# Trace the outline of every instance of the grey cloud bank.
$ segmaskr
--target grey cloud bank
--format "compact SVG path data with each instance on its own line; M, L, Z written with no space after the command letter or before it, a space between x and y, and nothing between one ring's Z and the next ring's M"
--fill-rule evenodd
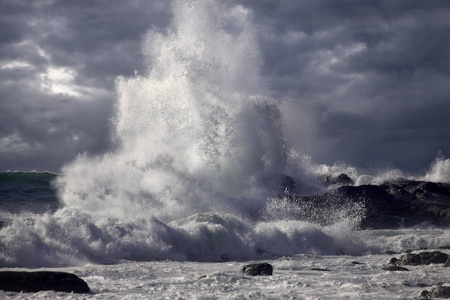
M443 1L363 1L232 0L226 6L241 5L250 9L258 35L263 58L262 75L267 78L274 96L280 99L286 122L286 132L293 147L320 163L334 164L337 160L364 167L376 164L387 164L410 171L426 169L439 151L448 157L450 153L450 52L450 3ZM118 77L146 73L146 62L141 52L142 38L150 28L164 33L169 28L172 15L170 1L18 1L0 0L0 170L46 170L56 172L79 153L99 154L110 149L109 127L115 101L114 81Z

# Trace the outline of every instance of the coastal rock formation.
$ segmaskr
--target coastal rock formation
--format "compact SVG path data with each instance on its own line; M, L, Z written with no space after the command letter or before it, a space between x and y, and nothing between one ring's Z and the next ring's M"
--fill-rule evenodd
M408 271L410 270L404 267L396 266L392 266L392 265L390 266L386 266L382 268L383 270L390 271Z
M8 291L29 293L49 290L53 290L58 292L79 293L89 293L90 289L86 282L73 274L62 272L55 272L45 271L31 272L9 271L0 271L0 290Z
M346 185L340 186L325 193L307 196L301 196L289 197L301 209L292 212L295 217L309 221L318 222L326 226L330 219L326 217L321 218L305 213L305 207L312 207L314 211L326 211L333 207L338 208L350 204L362 204L365 208L365 214L361 221L360 225L362 229L368 228L377 229L393 229L403 227L410 227L425 222L444 227L450 226L450 184L407 180L405 179L398 179L393 181L384 183L380 185L362 185L358 186Z
M409 253L408 253L404 255L398 260L396 262L397 265L418 265L441 264L445 264L449 258L449 255L441 252L439 251L435 251L431 252L423 252L415 254Z
M333 176L329 174L328 174L318 177L325 186L340 185L353 185L354 183L353 181L348 175L344 174L340 174L336 176Z
M242 269L242 273L243 271L246 275L257 276L269 276L273 275L273 267L271 264L267 263L257 263L253 264L245 265Z
M428 290L426 290L422 291L421 295L423 300L424 299L445 298L450 298L450 286L444 286L440 285L432 289L430 293Z
M430 298L450 298L450 286L438 286L431 291Z

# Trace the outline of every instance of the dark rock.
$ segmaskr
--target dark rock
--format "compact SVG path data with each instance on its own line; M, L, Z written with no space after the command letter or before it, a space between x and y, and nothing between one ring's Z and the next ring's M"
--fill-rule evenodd
M413 283L405 282L403 283L405 286L412 287L421 287L419 288L429 287L430 285L422 283Z
M407 180L395 180L397 181L387 182L381 185L391 195L398 199L406 202L406 209L409 210L410 215L421 221L428 221L439 226L450 226L450 184Z
M253 264L246 265L242 268L242 272L243 272L247 275L256 276L260 276L262 275L269 276L273 274L273 267L271 264L267 263L257 263Z
M62 272L55 272L45 271L31 272L9 271L0 271L0 290L16 292L35 292L47 290L53 290L58 292L81 293L89 293L90 291L89 287L85 281L73 274Z
M332 220L329 215L337 208L355 204L362 204L365 208L365 214L360 223L361 229L394 229L414 226L424 222L428 222L434 225L445 227L450 226L450 184L416 181L400 179L391 182L387 182L380 185L340 186L326 193L307 196L292 195L288 198L298 205L299 210L292 210L293 217L307 221L318 223L322 225L328 225Z
M330 272L332 271L328 269L318 268L312 268L309 270L316 271Z
M381 186L367 185L362 186L342 186L324 194L296 198L294 201L301 209L297 212L292 212L297 214L295 217L312 222L318 223L322 225L329 225L334 220L329 216L337 209L347 206L352 206L359 203L365 207L365 215L360 224L360 228L387 229L400 227L406 218L402 218L404 214L404 203L389 194ZM415 225L420 222L416 221L407 225ZM314 213L321 210L322 214Z
M386 266L382 268L383 270L390 271L408 271L410 270L404 267L396 266Z
M423 252L416 254L408 253L402 256L398 262L396 263L399 265L417 265L440 264L444 264L449 259L449 255L446 254L439 251L435 251L433 252Z
M345 174L340 174L337 176L333 176L329 174L325 175L323 175L318 178L322 181L321 182L326 186L337 185L353 185L354 183L352 179Z
M413 286L418 287L423 287L421 288L426 287L430 286L430 285L422 283L418 283Z
M444 267L450 267L450 255L445 263Z
M430 292L427 290L423 290L420 295L421 299L428 299L430 295Z
M389 262L390 265L394 265L398 264L399 260L396 258L391 258Z
M435 288L434 288L428 296L430 298L450 298L450 286L439 286Z

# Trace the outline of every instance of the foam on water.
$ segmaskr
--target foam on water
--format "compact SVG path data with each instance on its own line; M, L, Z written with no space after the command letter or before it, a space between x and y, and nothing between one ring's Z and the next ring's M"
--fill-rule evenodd
M353 230L365 208L354 205L335 207L331 202L327 211L317 211L312 207L293 206L287 199L278 197L280 185L288 175L299 183L315 184L313 177L321 173L333 174L342 170L354 179L362 179L360 171L344 166L316 166L290 148L283 135L283 117L264 80L259 74L261 63L256 36L250 22L251 13L241 6L229 7L219 1L180 1L175 4L173 25L167 33L149 32L143 44L143 51L147 58L148 73L130 78L119 78L116 85L118 98L113 123L114 150L104 155L93 157L83 154L65 167L55 183L63 208L44 214L24 214L11 216L8 224L0 229L0 266L42 267L117 262L121 260L162 260L166 259L200 261L245 260L266 257L277 257L302 253L335 255L340 254L356 255L382 251L378 244L367 243L373 236L356 235ZM427 178L437 180L448 175L448 159L436 162ZM294 209L298 215L307 214L308 220L290 220ZM445 240L438 236L430 245L444 244ZM396 243L388 239L381 243Z
M118 219L101 217L65 207L55 213L41 216L26 215L16 216L10 225L1 229L0 247L4 250L0 254L0 266L20 266L33 267L77 265L91 263L107 264L123 260L159 260L163 259L201 261L246 260L267 257L276 257L301 253L332 254L362 254L372 250L361 240L355 239L350 228L332 226L325 227L301 221L286 220L274 222L255 222L227 214L201 213L167 223L151 218Z
M302 161L301 165L306 172L315 176L329 175L333 176L337 176L341 174L346 174L352 179L355 185L379 185L385 182L395 180L401 178L410 180L434 182L450 183L450 159L446 158L442 154L438 154L434 161L431 164L428 170L426 170L425 175L421 174L411 174L395 168L385 166L383 167L374 167L370 169L364 169L351 166L343 162L338 162L332 165L320 164L316 164L312 162L311 157L306 156L302 156L301 161Z

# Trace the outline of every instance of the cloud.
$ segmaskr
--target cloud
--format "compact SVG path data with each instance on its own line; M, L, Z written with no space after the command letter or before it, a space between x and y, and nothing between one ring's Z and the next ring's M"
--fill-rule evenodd
M222 4L230 7L241 5L250 11L257 32L263 58L262 75L266 78L275 97L282 99L287 132L294 147L312 156L317 162L330 163L342 160L362 166L383 162L413 171L427 167L439 150L449 157L450 153L450 108L448 104L450 65L449 52L450 2L436 1L276 0L234 0ZM0 169L33 169L58 171L61 165L81 152L100 153L108 149L109 123L115 99L114 82L117 77L146 73L146 63L141 50L143 37L152 28L163 33L168 30L172 19L171 1L66 1L44 0L38 1L0 0L0 131Z
M450 119L444 117L450 113L450 108L447 104L449 92L449 41L446 37L450 23L450 5L442 1L411 2L405 1L284 1L245 1L255 12L255 19L262 32L260 36L265 60L263 73L271 79L273 89L281 95L288 90L299 100L294 104L302 106L315 116L315 137L296 142L297 146L310 154L320 162L332 163L341 160L365 166L378 162L385 162L404 169L415 170L426 167L440 149L448 155L450 145L445 137L450 133Z
M144 64L141 52L141 40L145 33L152 27L163 30L171 20L170 5L165 1L114 1L102 2L80 1L71 2L63 1L1 1L0 24L0 75L2 79L0 83L0 168L4 170L47 170L57 172L63 163L70 161L79 153L86 152L93 154L105 151L109 146L109 120L111 116L115 98L114 83L116 77L121 75L130 76L136 72L144 72Z

